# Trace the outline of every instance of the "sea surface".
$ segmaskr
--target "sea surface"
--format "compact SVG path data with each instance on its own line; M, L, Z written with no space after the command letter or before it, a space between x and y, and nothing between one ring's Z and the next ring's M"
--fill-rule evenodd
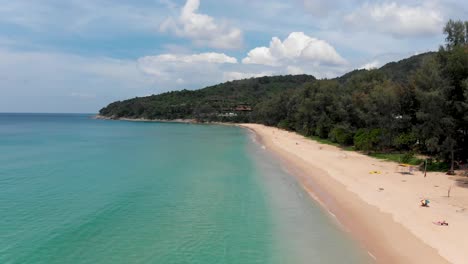
M236 263L242 264L257 263L368 263L365 253L341 230L336 222L305 193L300 186L256 140L249 131L233 126L130 122L95 120L89 115L51 114L0 114L0 263L37 264L72 263L201 263L205 264Z

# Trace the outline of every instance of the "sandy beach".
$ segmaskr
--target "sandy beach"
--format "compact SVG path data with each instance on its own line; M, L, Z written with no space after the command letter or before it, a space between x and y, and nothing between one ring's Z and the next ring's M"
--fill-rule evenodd
M299 179L303 186L344 229L363 246L377 263L468 263L468 183L468 177L448 176L443 173L428 173L426 178L420 170L409 174L403 173L396 163L379 160L356 152L345 151L337 147L321 144L297 134L275 128L254 124L243 124L242 126L255 132L265 147L280 158L288 171ZM421 199L430 199L429 207L420 207ZM445 220L450 225L446 226L435 225L434 222ZM449 198L447 191L451 189Z

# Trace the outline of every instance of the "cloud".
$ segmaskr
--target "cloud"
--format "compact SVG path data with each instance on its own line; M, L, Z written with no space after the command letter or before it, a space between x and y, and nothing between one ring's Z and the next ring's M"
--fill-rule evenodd
M379 32L392 34L397 37L417 37L438 34L440 34L444 19L442 15L437 8L427 1L424 5L412 6L391 2L371 4L367 3L345 17L345 22L349 25L355 28L365 30L373 29Z
M155 56L146 56L139 59L117 59L105 57L89 57L65 53L19 51L0 48L0 104L0 111L27 112L96 112L102 107L113 101L174 90L185 89L196 89L222 82L247 77L248 73L240 74L247 69L238 63L236 58L220 53L205 53L185 55L175 54L162 54ZM251 76L262 73L256 69L251 69ZM263 72L261 76L269 74Z
M380 67L381 63L377 60L373 60L373 61L367 63L358 68L359 69L364 69L368 70L375 69L379 67Z
M110 102L148 93L153 90L154 80L148 77L139 71L135 61L129 60L122 60L100 57L87 57L64 53L19 51L0 48L0 99L0 111L27 112L94 112Z
M223 53L217 53L212 52L208 53L204 53L189 55L165 54L160 55L156 56L146 56L140 60L149 60L161 62L170 62L193 63L237 63L237 59L233 57L228 56Z
M242 60L242 63L247 64L256 64L272 66L278 66L281 64L280 63L276 57L272 55L270 48L264 47L257 47L248 52L247 57Z
M240 0L206 1L207 9L200 10L200 0L147 0L143 1L75 0L64 1L54 0L0 0L0 26L5 32L0 38L0 111L94 111L111 101L179 89L195 89L225 81L267 75L309 73L319 78L339 76L353 68L371 68L414 54L415 50L436 50L443 41L442 27L445 18L464 19L467 11L467 1L417 0L381 0L377 1L357 0L298 0L293 1L271 0L254 1ZM250 49L233 57L227 53L206 52L216 49L229 49L242 47L245 43ZM258 43L259 39L271 38L271 43ZM295 32L283 39L284 34L300 30L309 34ZM244 44L243 31L248 33ZM343 21L351 26L345 28ZM181 38L174 41L173 35Z
M288 74L295 75L304 74L305 72L302 68L295 66L287 66L286 70Z
M190 55L170 54L163 54L155 56L146 56L138 59L138 66L144 73L166 79L171 79L174 73L179 73L189 71L195 74L199 75L206 71L217 67L216 64L237 64L237 59L226 55L222 53L212 53L203 53ZM198 70L200 73L196 73Z
M262 72L258 73L242 72L232 71L234 72L224 72L223 76L223 80L225 81L229 81L245 79L256 77L258 77L269 76L273 74L273 72Z
M303 73L304 71L298 67L291 66L285 67L271 67L267 65L253 65L239 64L236 58L227 55L223 53L215 53L187 54L162 54L154 56L146 56L138 59L138 68L144 73L157 79L159 84L166 84L179 86L186 85L181 88L201 88L207 85L213 85L221 82L237 80L249 78L275 75L282 74L294 74Z
M293 32L283 41L276 37L273 37L269 47L259 47L252 49L242 61L245 64L258 64L272 66L280 66L294 62L309 62L318 65L341 65L346 64L346 60L341 57L337 52L334 47L325 41L308 36L301 32Z
M108 1L98 0L80 0L62 1L48 0L34 1L22 0L8 1L0 0L0 24L4 23L8 25L16 25L31 31L51 35L82 33L90 34L91 32L96 33L96 31L105 32L106 35L115 34L121 34L126 31L153 32L158 24L162 21L165 11L160 8L156 8L151 5L144 5L135 1L113 1L111 5Z
M197 89L223 82L248 78L275 74L275 71L268 71L263 67L251 67L238 63L237 59L222 53L213 53L187 54L162 54L154 56L148 56L142 57L137 60L138 69L146 75L155 79L157 84L169 88Z
M257 72L270 72L275 75L282 74L311 74L318 78L330 78L338 76L349 70L349 63L337 52L333 46L326 41L321 39L311 37L301 32L291 32L287 38L282 41L277 37L273 37L268 47L258 47L249 51L246 57L242 59L242 65L245 67L249 66Z
M220 49L234 49L242 47L242 31L237 28L229 26L226 22L217 22L213 17L203 14L197 13L200 5L200 0L188 0L180 12L180 16L176 18L170 17L163 22L160 26L160 31L165 32L171 32L180 37L189 38L197 45L210 47Z

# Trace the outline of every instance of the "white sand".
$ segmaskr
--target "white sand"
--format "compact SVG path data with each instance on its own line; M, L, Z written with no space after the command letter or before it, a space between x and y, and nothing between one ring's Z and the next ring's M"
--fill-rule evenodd
M308 191L336 216L346 229L381 263L468 263L468 185L458 181L468 180L466 177L450 177L442 173L428 173L426 179L419 170L411 175L400 174L396 163L378 160L355 152L345 151L333 146L321 144L294 133L278 129L255 124L244 124L243 126L256 132L266 147L281 158L294 175L298 177ZM420 199L430 199L430 207L426 208L420 206ZM441 220L446 220L450 226L439 226L432 223ZM451 187L451 198L447 197L447 191ZM369 171L378 171L382 174L370 174Z

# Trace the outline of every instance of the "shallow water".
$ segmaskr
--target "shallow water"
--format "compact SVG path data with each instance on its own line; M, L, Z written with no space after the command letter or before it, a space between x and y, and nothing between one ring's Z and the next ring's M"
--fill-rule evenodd
M88 115L55 115L0 114L0 263L360 263L368 261L361 251L307 195L293 178L284 171L269 154L256 143L249 132L237 127L179 124L125 122L94 120Z

